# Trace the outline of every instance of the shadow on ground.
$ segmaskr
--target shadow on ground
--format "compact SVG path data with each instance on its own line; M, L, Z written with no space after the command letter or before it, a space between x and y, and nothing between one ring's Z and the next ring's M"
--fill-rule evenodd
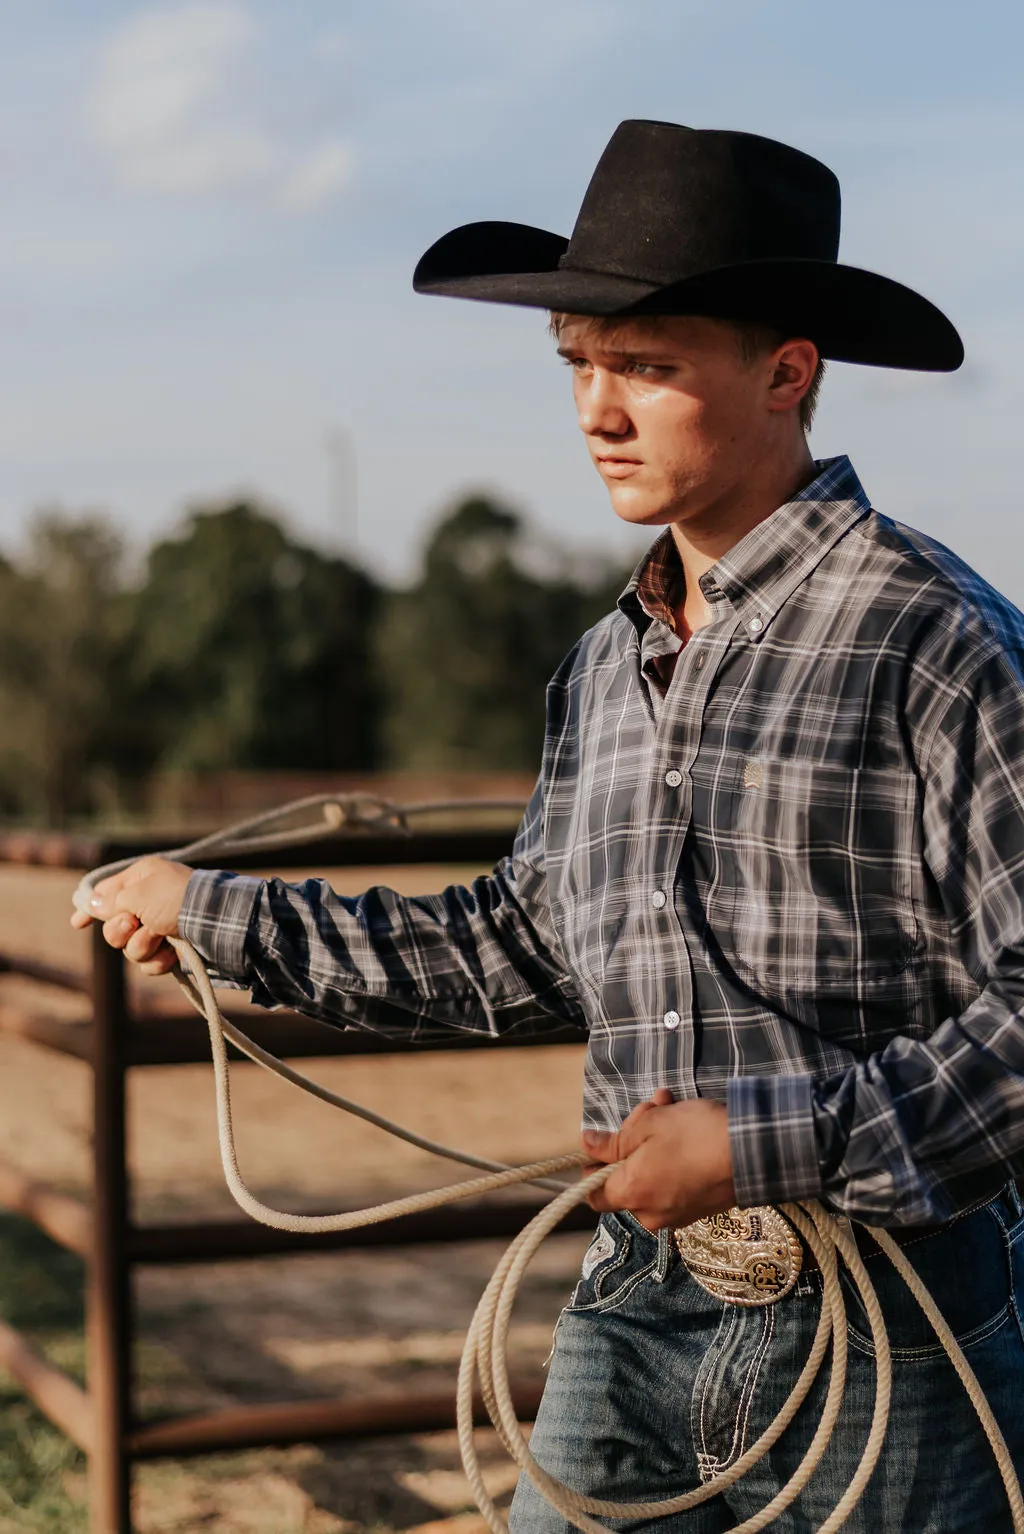
M141 1270L135 1284L140 1333L136 1356L136 1407L143 1416L212 1409L233 1403L453 1389L464 1328L502 1248L498 1242ZM203 1529L223 1534L397 1534L403 1531L473 1534L484 1525L473 1517L454 1432L318 1446L306 1445L143 1465L136 1474L134 1500L137 1534L185 1534ZM81 1455L0 1376L0 1533L86 1534L86 1471ZM0 1317L27 1331L53 1361L82 1378L82 1264L23 1221L0 1216ZM585 1238L566 1236L553 1239L540 1254L516 1314L513 1342L517 1373L541 1370L555 1319L572 1283ZM507 1502L515 1478L492 1434L481 1434L481 1453L493 1495Z

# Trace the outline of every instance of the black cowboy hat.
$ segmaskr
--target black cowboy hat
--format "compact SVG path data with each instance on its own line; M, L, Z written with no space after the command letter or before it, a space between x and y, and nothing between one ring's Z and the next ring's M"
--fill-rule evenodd
M814 341L823 357L844 361L934 371L956 370L965 355L958 332L937 307L911 289L878 274L839 264L840 192L836 176L819 161L782 143L746 133L695 129L662 122L630 120L617 127L591 179L571 239L517 223L491 221L467 224L442 237L421 257L412 280L416 291L589 315L697 314L737 320L757 320Z

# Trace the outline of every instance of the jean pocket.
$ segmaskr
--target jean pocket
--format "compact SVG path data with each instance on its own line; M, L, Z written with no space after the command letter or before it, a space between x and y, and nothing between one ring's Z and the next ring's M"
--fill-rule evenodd
M1013 1312L1011 1275L1004 1227L991 1206L985 1206L958 1220L940 1233L909 1242L903 1251L936 1304L959 1345L966 1350L991 1336L1011 1319ZM870 1257L865 1264L878 1295L894 1358L906 1361L927 1360L945 1352L925 1314L885 1254ZM843 1275L851 1345L863 1352L874 1353L866 1315L849 1275Z
M594 1237L584 1256L580 1276L567 1308L568 1312L601 1311L620 1304L640 1282L654 1271L657 1265L658 1242L633 1220L628 1224L615 1213L603 1215Z

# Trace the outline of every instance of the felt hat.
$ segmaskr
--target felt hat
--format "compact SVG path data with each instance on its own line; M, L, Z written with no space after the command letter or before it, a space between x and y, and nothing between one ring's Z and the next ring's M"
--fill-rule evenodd
M954 371L964 359L962 341L949 319L926 298L887 277L839 263L840 191L836 175L817 159L781 143L748 133L696 129L657 121L629 120L617 127L591 179L570 238L518 223L487 221L460 226L432 244L417 265L413 282L416 291L588 315L697 314L735 320L757 320L814 341L823 357L844 361L932 371Z

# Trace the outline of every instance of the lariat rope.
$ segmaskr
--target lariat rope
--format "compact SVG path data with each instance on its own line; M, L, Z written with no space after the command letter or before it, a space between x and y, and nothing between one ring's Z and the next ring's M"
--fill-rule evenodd
M807 1451L792 1477L760 1512L735 1527L732 1534L755 1534L769 1525L804 1489L826 1450L842 1404L847 1368L847 1315L837 1262L841 1256L869 1320L876 1361L875 1399L867 1440L852 1479L818 1534L835 1534L856 1506L877 1463L887 1429L891 1391L891 1352L880 1305L848 1223L834 1218L814 1199L780 1205L817 1260L823 1280L822 1310L809 1355L781 1411L762 1435L728 1468L694 1490L661 1501L619 1502L582 1495L550 1475L533 1457L516 1416L508 1374L507 1347L512 1309L522 1277L538 1249L570 1210L580 1204L609 1177L615 1166L604 1166L567 1185L551 1177L587 1164L578 1151L513 1168L431 1141L331 1091L270 1055L223 1015L203 960L187 939L167 939L178 957L174 977L208 1024L213 1059L220 1154L227 1186L242 1210L261 1223L289 1232L320 1233L352 1230L526 1182L559 1190L509 1245L478 1304L467 1335L458 1377L457 1427L464 1468L479 1508L492 1534L508 1534L508 1523L484 1485L474 1440L474 1393L477 1376L487 1413L505 1449L551 1505L583 1534L608 1534L595 1517L625 1519L668 1517L687 1510L726 1490L759 1462L782 1436L812 1388L831 1345L830 1375L823 1412ZM263 1068L319 1098L433 1154L484 1170L486 1175L356 1211L307 1216L273 1209L256 1198L240 1175L234 1138L226 1040ZM408 836L409 817L454 810L522 808L505 801L442 801L402 807L370 796L317 795L305 798L161 855L182 862L281 849L344 830L367 829ZM1015 1534L1024 1534L1024 1499L1005 1440L975 1375L931 1295L902 1250L885 1230L864 1226L896 1268L926 1316L964 1386L991 1445L1009 1501ZM131 858L91 871L75 891L74 904L87 915L94 885L138 860ZM308 816L319 810L321 822L311 827Z

